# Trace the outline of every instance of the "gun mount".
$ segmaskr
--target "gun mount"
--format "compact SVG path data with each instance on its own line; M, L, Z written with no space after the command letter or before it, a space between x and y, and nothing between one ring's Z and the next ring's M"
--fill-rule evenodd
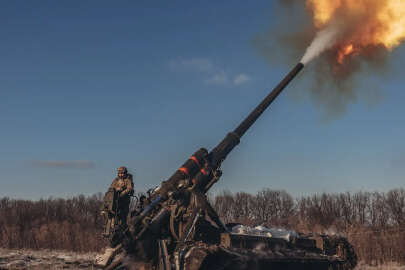
M324 243L330 242L327 237L321 238L310 238L306 236L298 236L290 240L274 238L268 239L261 236L247 237L242 235L236 236L231 232L232 228L225 226L209 203L205 194L221 176L220 166L230 152L238 145L241 138L284 89L305 66L299 62L290 72L234 130L226 135L224 139L209 153L204 147L195 152L173 175L150 194L141 210L131 214L127 229L121 231L122 245L117 246L121 250L120 255L110 259L105 269L158 269L165 270L174 269L178 270L227 269L287 269L292 269L298 266L302 269L348 270L353 268L356 264L356 257L350 245L345 240L334 241L333 247L326 252ZM260 242L265 248L267 255L255 253L255 248Z

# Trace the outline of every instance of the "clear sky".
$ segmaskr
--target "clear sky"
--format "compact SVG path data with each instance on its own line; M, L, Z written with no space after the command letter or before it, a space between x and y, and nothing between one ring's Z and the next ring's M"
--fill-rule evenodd
M125 165L134 173L136 190L143 191L166 179L199 147L211 149L248 114L294 65L294 61L282 52L282 44L274 40L274 48L280 49L274 63L263 58L254 41L259 36L270 34L269 29L280 28L286 31L298 31L300 26L289 22L292 15L272 1L2 1L0 12L0 196L31 199L71 196L105 191L115 176L117 167ZM310 64L245 135L223 165L223 176L212 192L224 190L255 192L262 188L283 189L296 196L318 192L383 191L404 186L405 174L405 99L403 70L404 48L399 47L390 59L394 72L388 76L362 76L365 85L379 84L381 90L376 100L360 96L351 101L343 114L325 121L325 111L315 104L309 96L305 78L313 69Z

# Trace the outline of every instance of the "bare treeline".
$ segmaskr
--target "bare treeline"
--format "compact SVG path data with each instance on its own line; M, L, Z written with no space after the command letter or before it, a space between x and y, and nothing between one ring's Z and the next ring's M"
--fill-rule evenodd
M46 200L32 201L4 198L0 199L0 246L6 248L26 248L37 249L41 248L54 249L62 249L82 252L87 251L94 251L98 250L104 246L103 240L100 235L102 228L102 219L100 215L100 207L102 200L102 194L98 194L88 197L81 195L68 199L54 199L50 198Z
M378 192L366 192L331 194L318 194L294 199L291 195L284 191L264 189L254 195L243 192L233 193L225 191L212 199L213 205L225 222L233 222L251 225L262 225L270 227L282 227L304 232L313 232L331 234L339 234L348 237L349 241L354 245L360 259L369 264L380 264L393 261L405 264L405 190L401 188L392 190L386 193Z
M252 226L259 225L292 229L303 232L336 233L346 236L355 247L360 259L370 264L379 264L393 261L405 264L405 189L395 189L385 193L379 192L366 192L331 194L318 194L294 199L288 192L267 189L263 189L255 194L241 192L233 193L225 191L211 199L213 205L225 223L234 222ZM102 201L102 193L87 197L82 195L67 199L50 199L36 201L18 200L7 198L0 199L0 247L7 248L37 248L63 249L77 251L97 251L106 245L101 236L103 221L100 215L100 208Z

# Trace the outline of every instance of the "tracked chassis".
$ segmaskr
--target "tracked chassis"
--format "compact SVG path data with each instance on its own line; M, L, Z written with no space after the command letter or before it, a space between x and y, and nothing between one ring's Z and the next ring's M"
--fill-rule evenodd
M164 259L164 251L159 253L159 259L148 263L137 261L136 257L127 253L123 248L112 258L109 264L105 269L114 270L132 269L157 270L230 270L263 270L267 269L286 270L308 270L349 270L354 268L357 262L357 258L352 247L345 239L341 237L318 235L298 238L294 241L289 242L283 239L243 235L221 234L221 243L217 244L208 244L201 241L187 243L179 253L173 254L166 254L167 260ZM323 249L316 247L316 243L322 246Z

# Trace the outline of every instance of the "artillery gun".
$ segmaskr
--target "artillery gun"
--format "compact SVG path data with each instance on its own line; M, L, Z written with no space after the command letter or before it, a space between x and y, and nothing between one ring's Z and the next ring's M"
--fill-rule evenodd
M162 182L160 186L151 192L142 210L131 214L127 227L120 232L122 241L115 249L112 256L106 261L105 269L157 269L161 270L246 269L297 269L348 270L354 268L356 264L356 256L351 245L344 238L296 234L288 239L255 235L234 234L232 228L223 224L219 217L207 200L206 193L218 180L222 174L220 167L222 163L235 146L239 144L240 139L251 126L290 82L305 66L299 62L282 81L273 90L240 124L235 130L227 134L225 138L210 152L203 148L197 151L166 181Z

